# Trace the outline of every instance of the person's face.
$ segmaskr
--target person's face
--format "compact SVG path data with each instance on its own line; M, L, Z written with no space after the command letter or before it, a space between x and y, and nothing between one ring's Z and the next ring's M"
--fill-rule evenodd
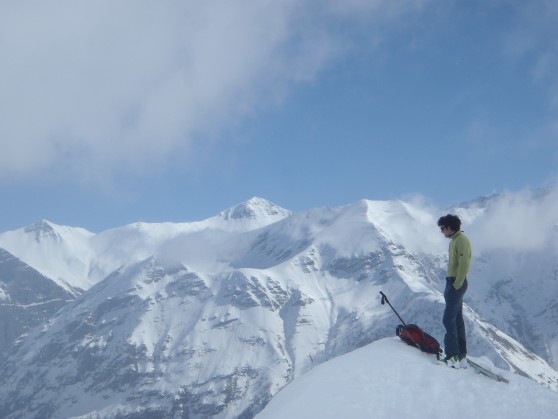
M455 233L450 227L442 226L440 228L442 233L443 233L445 237L450 237Z

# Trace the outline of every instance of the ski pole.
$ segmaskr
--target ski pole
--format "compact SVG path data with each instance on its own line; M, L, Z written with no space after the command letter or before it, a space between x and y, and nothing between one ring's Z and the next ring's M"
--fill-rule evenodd
M381 304L384 305L387 301L387 303L395 313L399 319L400 319L404 326L406 324L399 314L397 312L390 303L386 295L381 291L380 292L381 296L382 294Z

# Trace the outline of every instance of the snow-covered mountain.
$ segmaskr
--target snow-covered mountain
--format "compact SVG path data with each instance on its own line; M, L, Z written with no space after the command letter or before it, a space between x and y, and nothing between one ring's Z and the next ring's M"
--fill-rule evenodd
M0 247L0 352L5 351L18 337L32 328L46 323L55 313L69 302L74 299L74 295L58 285L53 281L35 270Z
M435 225L441 211L402 201L361 201L339 208L320 208L293 213L260 198L254 198L206 220L190 223L132 224L95 234L42 221L47 228L23 229L0 234L0 246L77 297L41 327L35 327L4 352L0 370L0 416L95 417L254 417L286 384L324 362L392 334L399 321L387 306L381 306L378 291L383 290L406 321L418 323L441 341L444 279L448 244ZM486 357L497 366L523 375L558 390L558 373L547 364L558 359L557 306L551 297L558 294L558 283L553 275L556 256L556 191L550 190L534 199L532 194L499 195L453 208L463 219L465 229L473 244L474 254L466 312L471 355ZM551 227L543 230L536 226L542 222ZM518 211L521 215L517 225L514 216Z
M434 364L433 357L410 348L397 338L386 338L321 365L296 380L279 393L263 411L257 415L257 419L301 419L314 418L327 419L350 418L356 419L375 418L392 419L407 418L411 419L482 418L500 419L536 417L542 419L552 419L558 416L557 394L541 387L526 378L496 370L487 359L476 360L509 379L508 385L477 374L472 369L458 370Z
M116 269L124 264L144 259L159 252L173 252L174 247L181 251L180 246L184 244L192 246L188 253L194 253L203 258L214 253L207 246L219 245L227 236L232 237L234 232L245 232L260 228L287 217L293 213L263 199L255 197L243 203L230 208L214 217L200 222L180 223L136 223L108 230L95 234L84 229L57 225L46 220L42 220L21 229L0 233L0 246L75 295L79 294L104 278ZM188 243L177 243L182 237L188 237Z
M100 279L90 275L90 265L93 255L88 242L96 235L84 229L59 226L46 220L41 220L18 230L0 233L0 247L17 257L33 268L49 278L58 285L74 295L78 295L85 289L89 288L95 280Z

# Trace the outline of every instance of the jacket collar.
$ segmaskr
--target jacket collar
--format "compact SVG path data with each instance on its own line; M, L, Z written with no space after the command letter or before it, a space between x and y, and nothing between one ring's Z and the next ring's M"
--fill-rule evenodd
M460 236L461 235L461 231L459 231L455 232L452 236L450 236L452 240L453 240Z

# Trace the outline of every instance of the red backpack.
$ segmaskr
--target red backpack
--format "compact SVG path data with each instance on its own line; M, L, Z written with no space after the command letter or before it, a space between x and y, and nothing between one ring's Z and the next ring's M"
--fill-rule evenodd
M399 325L396 329L396 333L403 341L412 346L415 346L424 352L434 354L439 358L442 350L438 341L433 337L425 332L418 326L414 324L407 324L403 325Z
M410 345L418 348L422 351L428 353L435 354L438 360L442 351L439 342L433 337L425 332L418 326L414 324L406 324L393 307L383 292L379 291L382 296L381 304L387 303L392 309L401 321L403 324L398 326L396 329L396 334L405 342Z

